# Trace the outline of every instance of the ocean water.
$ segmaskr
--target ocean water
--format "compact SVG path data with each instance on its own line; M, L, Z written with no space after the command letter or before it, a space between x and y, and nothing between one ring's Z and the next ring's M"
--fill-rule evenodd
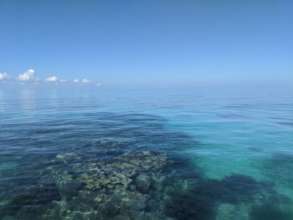
M293 93L288 90L277 91L273 90L212 88L134 89L109 89L78 86L74 87L31 85L6 86L0 85L0 151L0 220L65 219L122 219L237 220L293 220Z

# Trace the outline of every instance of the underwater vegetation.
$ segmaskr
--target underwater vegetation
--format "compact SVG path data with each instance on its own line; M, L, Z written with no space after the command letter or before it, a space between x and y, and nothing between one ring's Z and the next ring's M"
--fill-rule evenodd
M16 165L0 171L0 220L7 220L108 220L214 220L293 220L292 215L283 207L292 205L291 200L277 193L272 183L258 181L249 176L235 173L219 180L207 178L202 170L193 164L183 150L196 147L199 143L187 134L168 129L166 125L168 121L159 116L140 114L126 114L122 115L104 112L95 114L85 114L84 118L55 120L29 125L20 125L22 131L18 136L18 140L13 141L14 148L1 152L1 160L17 161ZM24 149L21 153L15 154L17 149ZM8 139L4 141L1 143L11 144ZM34 146L29 149L24 147L30 144Z

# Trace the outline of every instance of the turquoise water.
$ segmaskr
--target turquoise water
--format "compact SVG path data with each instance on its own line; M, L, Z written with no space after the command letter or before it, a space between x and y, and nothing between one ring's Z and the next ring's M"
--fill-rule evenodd
M0 219L7 220L20 219L163 219L270 220L293 220L293 179L291 171L293 167L293 93L286 92L264 91L260 92L202 88L184 89L136 90L118 90L87 88L67 88L32 86L25 85L16 89L11 87L0 89Z

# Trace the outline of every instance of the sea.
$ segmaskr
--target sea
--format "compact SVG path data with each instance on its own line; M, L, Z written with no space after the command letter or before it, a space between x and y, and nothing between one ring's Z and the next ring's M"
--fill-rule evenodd
M82 85L67 85L57 84L47 85L30 83L6 85L0 82L0 220L7 220L116 220L251 220L293 220L293 88L276 88L249 85L230 86L204 85L183 86L141 87L131 88Z

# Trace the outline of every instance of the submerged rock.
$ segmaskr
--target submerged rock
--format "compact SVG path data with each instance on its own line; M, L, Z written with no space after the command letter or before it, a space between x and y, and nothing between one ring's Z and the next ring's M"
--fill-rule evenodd
M144 193L148 193L151 187L152 181L151 177L145 174L140 174L135 178L135 182L136 188L139 192Z

